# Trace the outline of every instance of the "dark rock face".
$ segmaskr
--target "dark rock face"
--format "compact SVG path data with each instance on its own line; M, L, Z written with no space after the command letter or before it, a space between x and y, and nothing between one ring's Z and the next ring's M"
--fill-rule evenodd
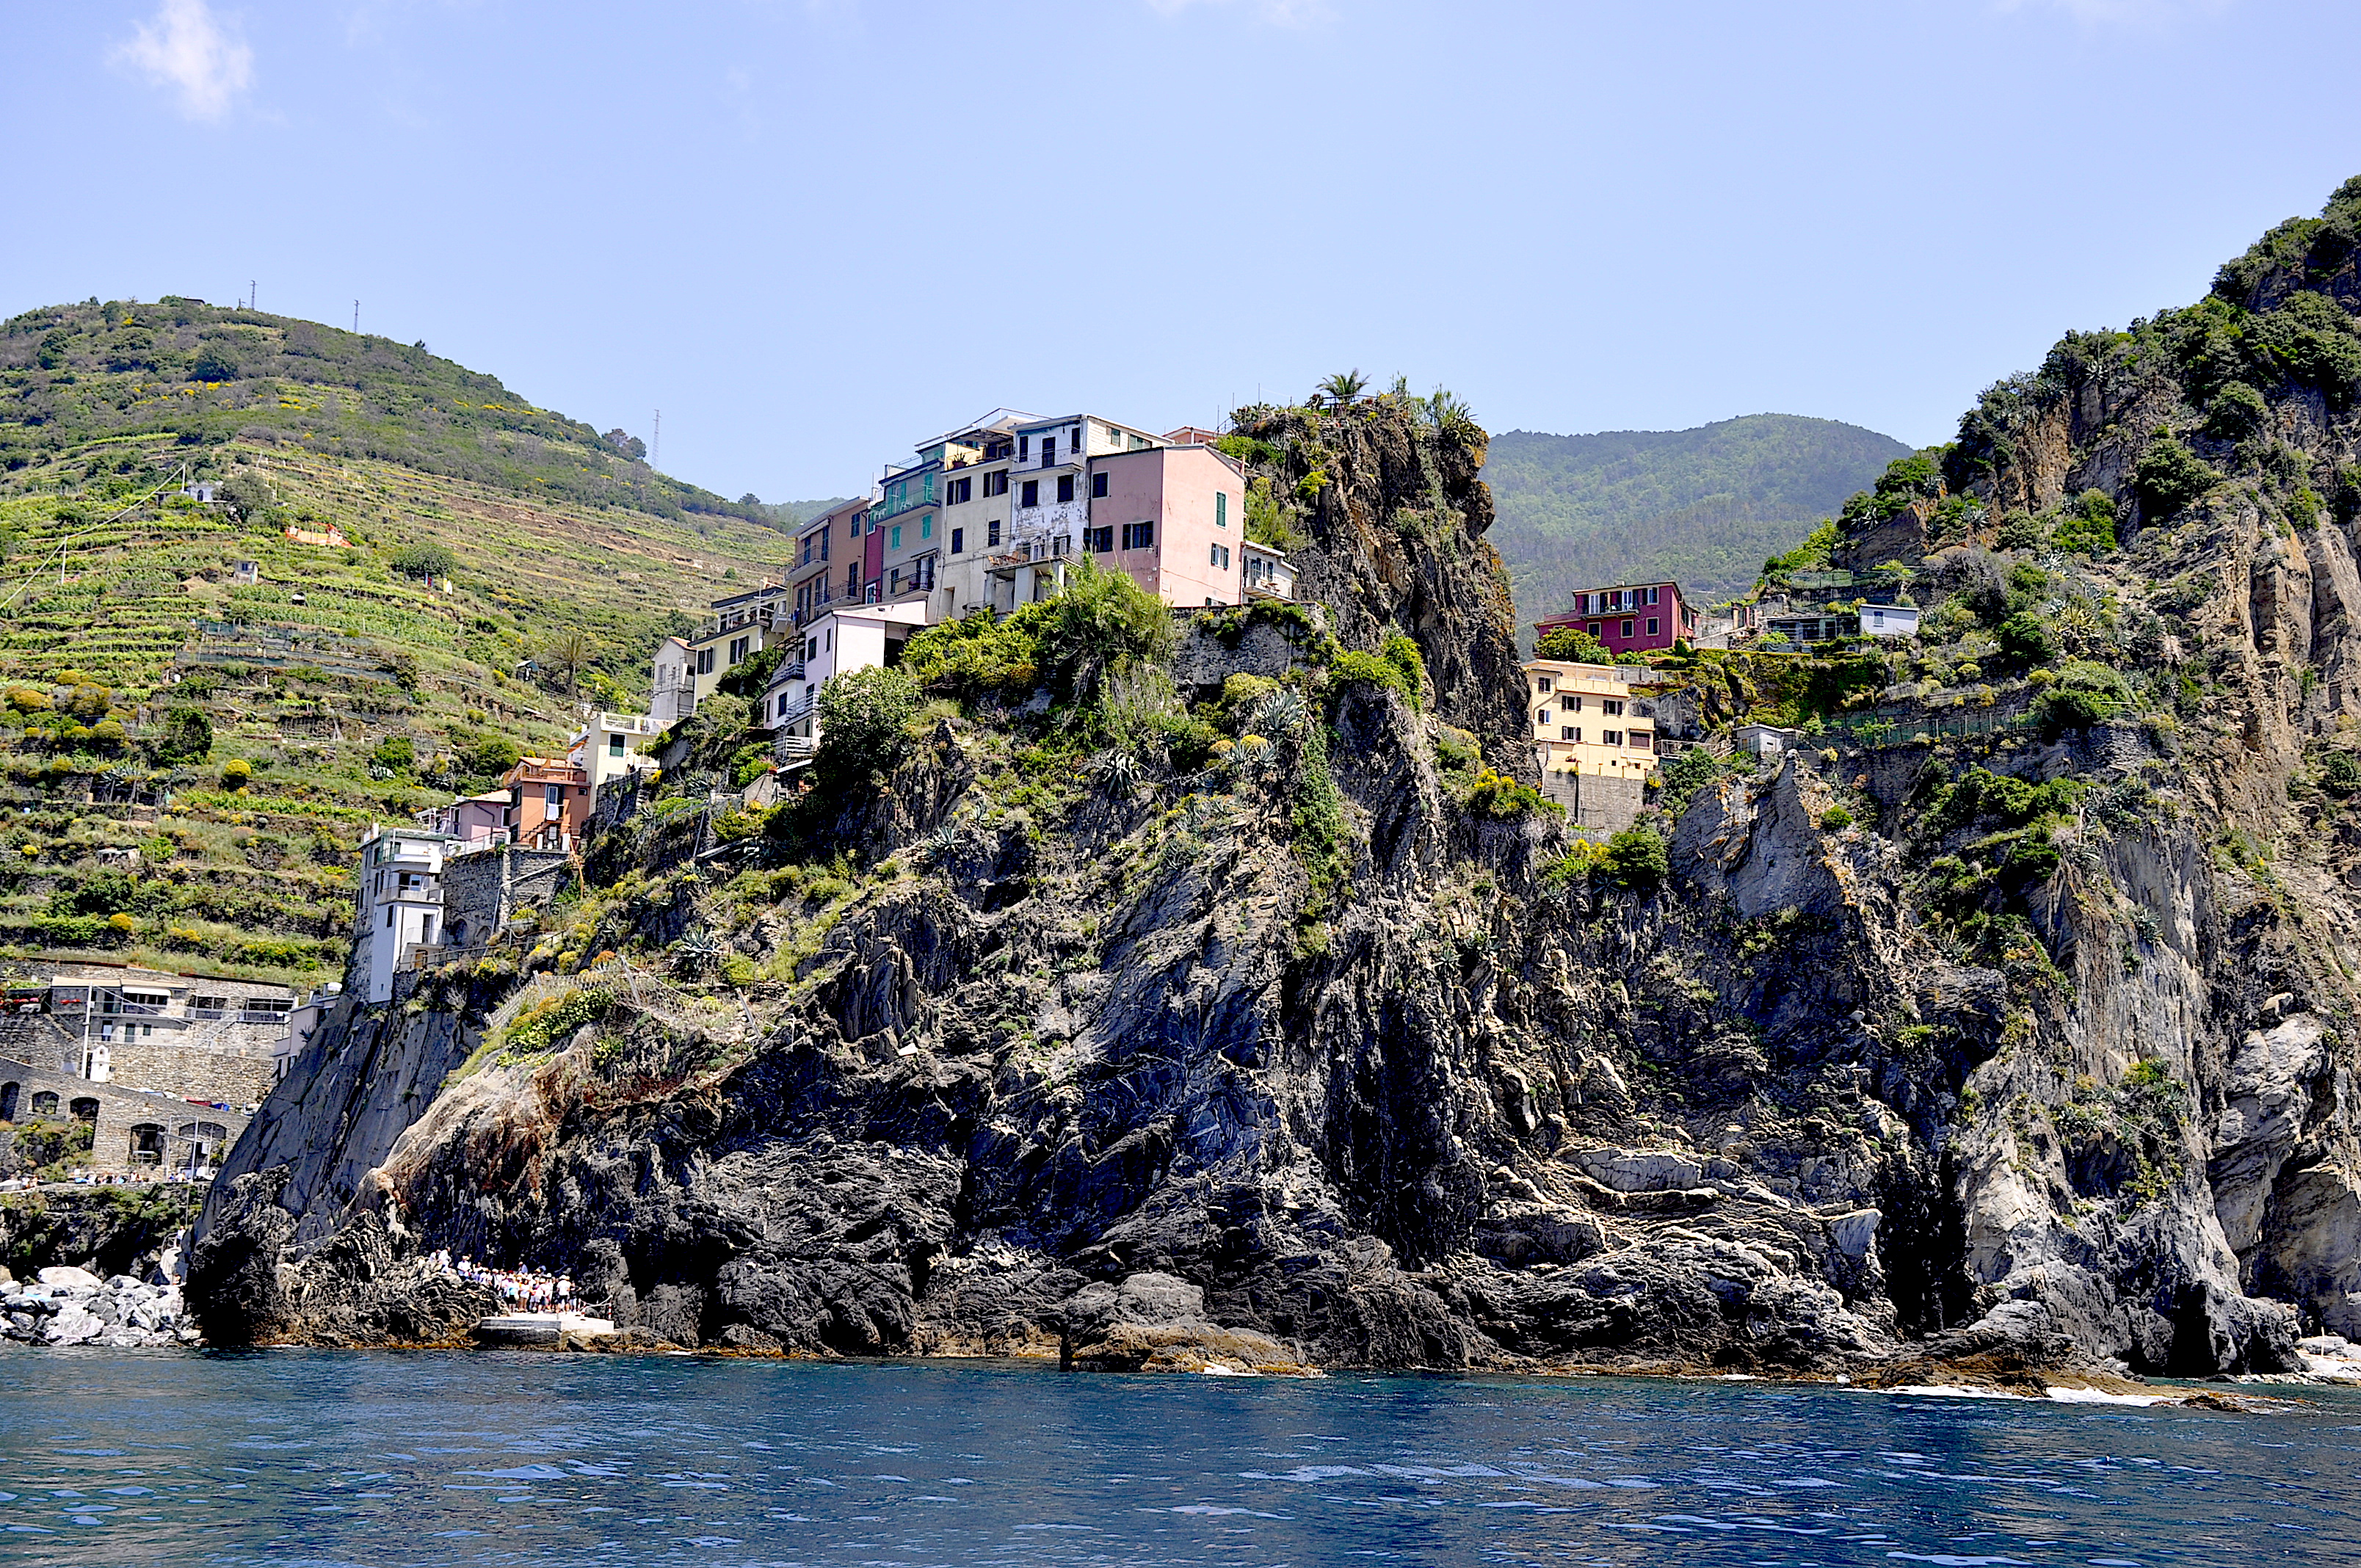
M1266 411L1248 422L1275 493L1299 498L1301 586L1349 651L1407 633L1426 661L1423 701L1366 675L1313 685L1303 723L1258 708L1273 733L1195 774L1153 760L1132 788L1043 774L1005 725L948 720L837 825L852 878L763 861L761 842L700 862L694 815L624 825L592 848L580 916L554 940L630 958L590 977L437 979L390 1008L336 1018L239 1145L207 1208L191 1297L215 1340L435 1338L475 1306L413 1262L422 1247L575 1274L594 1308L645 1340L820 1354L1061 1354L1076 1366L1678 1367L1826 1370L1925 1361L2192 1373L2292 1366L2300 1328L2361 1333L2361 1209L2343 1019L2356 999L2322 944L2360 930L2361 835L2332 822L2311 850L2284 841L2273 886L2219 848L2224 823L2268 835L2308 755L2361 693L2293 668L2342 669L2352 540L2327 521L2289 542L2250 500L2219 497L2169 562L2106 566L2131 626L2147 577L2219 571L2205 615L2216 699L2190 740L2128 721L2047 735L1817 750L1702 786L1669 831L1669 873L1624 884L1567 866L1562 824L1472 806L1464 735L1504 771L1530 771L1505 587L1488 544L1477 437L1383 400L1341 411ZM2092 788L1979 888L2004 938L1975 947L1935 867L2014 830L1942 801L1976 767L2026 789L2062 777ZM1993 512L2132 468L2104 434L2032 400L1976 493ZM580 1023L518 1047L515 1020L581 995ZM1263 637L1234 651L1282 675L1305 643ZM693 933L727 953L694 972L661 954ZM1199 641L1187 684L1218 690L1221 650ZM2019 592L1980 565L1960 591Z

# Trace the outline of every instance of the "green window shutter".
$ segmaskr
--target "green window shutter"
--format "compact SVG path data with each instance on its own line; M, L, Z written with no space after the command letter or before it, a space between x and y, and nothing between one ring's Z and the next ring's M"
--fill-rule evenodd
M1215 498L1214 519L1216 526L1220 528L1226 528L1226 492L1217 491Z
M932 517L929 515L922 518L920 527L920 536L922 540L932 539Z
M889 544L891 548L898 550L901 546L902 539L902 525L893 525L890 530L889 540Z

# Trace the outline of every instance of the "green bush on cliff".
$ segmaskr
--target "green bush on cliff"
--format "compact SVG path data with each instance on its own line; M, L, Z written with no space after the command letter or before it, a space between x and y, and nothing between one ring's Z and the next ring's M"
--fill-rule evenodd
M1050 610L1047 603L1025 605L1005 617L984 609L912 635L904 650L902 668L920 687L969 700L993 696L1006 701L1020 700L1038 685L1039 661L1038 630Z
M818 699L818 716L823 737L814 762L815 771L831 786L859 785L877 774L892 773L910 753L915 743L905 729L920 706L921 695L916 683L899 668L874 666L835 675L822 687Z
M1396 632L1386 639L1378 655L1350 651L1337 654L1329 671L1332 685L1359 682L1396 690L1413 711L1422 708L1425 690L1425 673L1422 659L1414 642L1406 636Z
M1537 658L1564 662L1605 664L1610 662L1609 652L1599 640L1580 627L1563 627L1549 632L1538 641L1535 650Z
M2068 506L2066 514L2054 532L2053 543L2059 551L2092 555L2110 554L2117 548L2115 503L2104 491L2089 488Z
M2151 442L2135 466L2131 481L2147 521L2168 521L2221 480L2221 474L2167 433Z
M2128 702L2127 690L2120 674L2112 667L2085 660L2070 661L2058 670L2055 683L2037 698L2035 711L2045 730L2051 736L2108 721L2123 712Z
M1598 874L1610 883L1636 892L1653 891L1669 872L1669 849L1662 834L1643 825L1618 832L1609 839L1598 868Z
M1498 821L1520 820L1532 815L1564 816L1564 807L1545 798L1538 790L1485 765L1476 773L1462 798L1468 810L1477 817Z

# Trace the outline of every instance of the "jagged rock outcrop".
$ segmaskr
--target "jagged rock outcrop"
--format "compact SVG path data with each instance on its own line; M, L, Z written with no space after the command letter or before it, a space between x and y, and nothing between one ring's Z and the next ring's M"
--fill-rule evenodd
M2159 318L2166 342L2070 338L2043 374L1994 390L1946 453L1852 518L1851 548L1927 550L1928 633L1916 652L1842 652L1795 681L1718 674L1704 723L1745 702L1817 704L1839 719L1852 694L1979 691L2027 725L1838 731L1768 770L1692 770L1670 791L1664 860L1586 853L1513 783L1532 773L1505 585L1482 533L1481 435L1458 414L1397 397L1239 420L1326 627L1191 642L1188 686L1223 741L1132 741L1127 763L1076 770L1052 718L986 705L934 722L890 777L824 802L827 841L715 830L691 802L656 801L590 850L584 895L528 957L433 976L394 1007L335 1019L239 1146L207 1209L192 1295L220 1339L431 1337L462 1305L411 1261L423 1246L574 1274L600 1315L665 1342L810 1354L1067 1354L1076 1365L1719 1366L1779 1370L2079 1364L2132 1373L2300 1370L2299 1333L2361 1334L2350 1025L2361 927L2353 530L2361 498L2349 397L2288 374L2255 393L2271 433L2235 435L2179 348L2198 327ZM2351 311L2350 263L2319 243L2297 290L2245 272L2246 310ZM1221 685L1220 647L1246 650L1263 681ZM2115 518L2117 548L2073 532Z

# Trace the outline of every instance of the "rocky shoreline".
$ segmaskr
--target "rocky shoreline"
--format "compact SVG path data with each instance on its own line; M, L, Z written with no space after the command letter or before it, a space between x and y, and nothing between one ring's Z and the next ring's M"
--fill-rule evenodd
M40 1268L34 1282L0 1282L0 1337L20 1344L116 1348L194 1347L202 1337L186 1314L181 1288L174 1284L144 1281L124 1274L104 1278L70 1265Z

